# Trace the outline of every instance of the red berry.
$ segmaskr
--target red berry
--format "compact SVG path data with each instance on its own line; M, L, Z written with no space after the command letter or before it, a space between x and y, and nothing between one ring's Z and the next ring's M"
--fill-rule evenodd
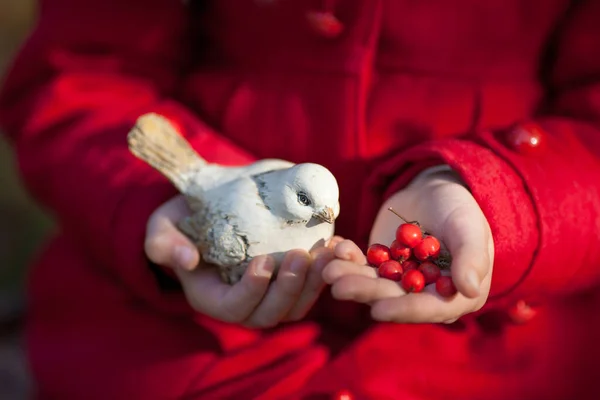
M391 259L390 249L386 246L382 244L375 243L368 247L367 254L366 253L367 258L367 262L371 265L378 268L380 264L386 261Z
M436 282L436 291L443 297L451 297L453 296L458 292L450 276L440 276Z
M403 271L401 264L397 261L393 260L387 260L379 265L378 270L378 274L382 277L394 281L400 281L402 277Z
M402 278L401 284L403 288L406 292L418 292L422 291L425 285L425 279L423 275L420 271L416 270L410 270L405 272Z
M438 258L440 251L440 242L433 236L427 236L420 241L413 249L413 253L416 258L422 261L426 260L430 258Z
M416 246L420 242L422 238L422 232L419 226L409 223L404 223L399 226L396 231L396 240L400 243L412 248Z
M413 260L407 260L401 263L404 273L405 273L410 270L417 270L419 266L419 264L417 261Z
M391 258L396 260L403 261L409 259L411 255L411 248L401 243L396 240L394 240L391 245L390 248L391 254Z
M441 271L438 266L433 263L429 261L425 261L419 266L418 270L424 275L425 279L425 284L427 285L436 282L441 275Z

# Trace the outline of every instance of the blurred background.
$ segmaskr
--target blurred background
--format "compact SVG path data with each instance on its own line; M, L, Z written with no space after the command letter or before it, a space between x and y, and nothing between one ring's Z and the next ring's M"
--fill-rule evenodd
M29 261L35 254L36 250L51 226L51 221L32 201L27 195L20 184L16 169L16 163L10 147L0 131L0 400L27 399L31 389L31 385L27 370L27 365L24 358L20 332L26 308L24 285ZM7 66L35 21L35 0L0 0L0 86Z

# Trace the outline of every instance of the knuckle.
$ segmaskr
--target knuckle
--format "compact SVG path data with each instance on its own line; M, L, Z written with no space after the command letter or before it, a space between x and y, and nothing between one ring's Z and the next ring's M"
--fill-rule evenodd
M483 307L485 303L484 301L480 301L476 303L475 304L472 308L471 312L476 312L483 308Z
M349 291L350 298L353 299L358 302L363 303L368 303L377 300L377 295L374 293L370 291L362 291L355 289L353 289Z

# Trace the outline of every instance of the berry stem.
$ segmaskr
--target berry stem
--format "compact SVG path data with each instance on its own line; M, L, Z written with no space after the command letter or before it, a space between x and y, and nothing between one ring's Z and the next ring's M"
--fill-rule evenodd
M407 223L414 224L418 226L420 226L421 225L417 222L419 221L409 221L397 212L390 206L389 208L388 206L388 210L395 214L397 216L402 220L406 222Z

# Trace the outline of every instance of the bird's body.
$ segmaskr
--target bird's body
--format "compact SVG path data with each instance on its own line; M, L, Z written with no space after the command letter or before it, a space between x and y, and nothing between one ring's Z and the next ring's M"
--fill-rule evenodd
M224 281L235 283L241 278L249 261L256 256L266 254L273 256L279 264L285 252L294 249L310 250L322 245L333 236L334 222L339 213L338 189L336 180L328 170L317 164L295 164L284 160L272 159L261 160L244 167L232 167L209 164L193 151L189 145L164 118L154 114L147 114L139 119L137 124L128 137L130 148L134 154L156 168L168 178L186 198L192 214L180 222L179 226L197 245L204 261L217 266Z

